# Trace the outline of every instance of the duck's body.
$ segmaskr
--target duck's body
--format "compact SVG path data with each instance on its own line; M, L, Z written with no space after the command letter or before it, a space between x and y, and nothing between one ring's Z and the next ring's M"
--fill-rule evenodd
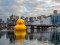
M25 30L26 32L26 26L24 25L16 25L15 28L15 30L18 30L21 31L19 30L24 31Z

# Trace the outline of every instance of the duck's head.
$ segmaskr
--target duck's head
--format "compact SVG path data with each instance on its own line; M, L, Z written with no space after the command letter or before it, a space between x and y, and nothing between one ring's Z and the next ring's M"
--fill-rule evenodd
M24 24L24 20L19 18L16 23L17 24Z

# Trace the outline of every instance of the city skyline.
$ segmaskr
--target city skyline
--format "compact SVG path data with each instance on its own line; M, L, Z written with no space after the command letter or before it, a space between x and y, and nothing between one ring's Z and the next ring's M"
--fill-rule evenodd
M0 0L0 18L3 18L1 19L6 20L7 16L8 17L13 13L15 15L20 16L24 16L22 15L27 16L36 16L44 14L47 15L53 12L51 11L55 9L60 10L60 1L58 0ZM60 12L60 11L59 10L59 12Z

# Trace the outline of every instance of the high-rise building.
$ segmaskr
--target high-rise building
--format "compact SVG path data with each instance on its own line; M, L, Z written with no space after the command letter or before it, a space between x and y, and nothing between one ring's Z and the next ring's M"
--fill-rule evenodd
M57 10L55 10L53 11L54 15L57 14Z
M17 20L19 17L20 16L11 15L10 18L7 18L7 24L11 25L15 25Z
M0 23L2 23L2 19L0 19Z
M27 16L25 19L25 21L29 21Z
M36 17L32 17L34 18L35 21L36 19Z
M54 14L52 14L51 18L52 20L52 24L55 25L60 25L60 13L57 12L57 10L54 10Z
M2 30L4 26L4 22L1 18L0 20L0 30Z
M29 17L29 21L32 22L33 22L33 17Z

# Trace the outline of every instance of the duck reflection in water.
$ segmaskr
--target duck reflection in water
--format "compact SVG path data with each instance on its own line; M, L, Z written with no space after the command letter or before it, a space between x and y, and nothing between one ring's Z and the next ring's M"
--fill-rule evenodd
M10 43L15 43L16 39L15 34L14 36L14 32L10 31L8 32L7 32L6 36L8 40L9 38Z

